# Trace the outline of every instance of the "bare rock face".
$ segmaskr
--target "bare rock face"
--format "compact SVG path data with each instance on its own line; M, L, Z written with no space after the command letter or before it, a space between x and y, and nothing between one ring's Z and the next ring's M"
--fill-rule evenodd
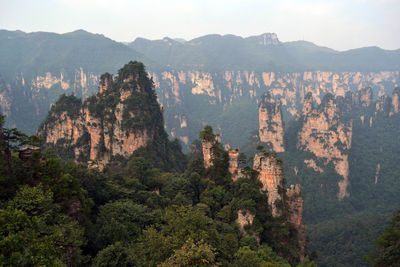
M228 171L230 172L232 176L232 180L235 181L240 178L244 176L242 172L242 170L239 166L239 149L229 149L228 153L229 159L229 164Z
M80 100L72 96L63 96L50 111L48 116L39 129L38 135L43 138L48 146L53 146L61 155L83 162L94 161L101 168L116 156L128 157L139 148L147 146L153 139L162 134L163 128L163 117L152 87L151 81L147 76L142 63L131 62L120 69L118 78L114 80L111 75L107 73L101 76L99 93L89 98L82 104Z
M389 114L390 111L392 107L392 100L388 95L384 94L385 95L380 96L376 102L376 112L382 113Z
M353 98L353 103L354 101L355 106L360 107L369 107L372 103L373 99L373 95L371 87L368 87L364 88L360 89L362 90L357 91Z
M202 147L204 163L204 168L208 168L212 166L213 164L214 156L214 152L213 152L216 141L215 139L203 139L201 140L202 144Z
M236 221L239 225L241 231L244 235L246 233L245 228L248 225L252 225L255 216L249 211L247 210L239 210L237 214L238 216L237 220Z
M343 97L349 92L356 92L365 88L365 93L360 94L358 102L362 105L372 104L371 99L372 92L376 94L389 93L388 88L393 88L400 83L399 71L363 72L329 72L325 71L285 72L261 72L245 70L227 70L216 72L177 69L168 71L168 73L160 72L152 72L151 75L157 89L159 100L166 109L167 129L171 135L175 132L175 137L179 138L183 136L188 137L188 144L198 137L190 133L189 127L184 127L180 120L181 116L185 116L188 126L198 121L198 117L193 116L182 109L174 109L175 106L185 102L187 97L201 97L207 100L209 107L215 107L219 105L226 107L233 105L238 99L254 102L268 90L273 99L280 99L282 111L293 117L301 116L302 104L306 97L307 93L311 92L315 103L319 105L327 93ZM275 42L273 35L262 35L259 40L260 45L269 45ZM211 121L203 121L207 124Z
M259 133L260 141L269 145L273 151L278 152L284 152L283 135L283 122L282 115L281 104L280 100L273 100L269 92L266 92L261 98L259 106Z
M336 172L344 178L339 183L338 199L342 199L349 196L347 189L349 183L348 178L349 174L348 151L350 150L352 137L352 121L344 122L341 118L342 113L337 102L332 95L328 94L324 98L320 106L316 110L310 103L311 94L306 97L302 115L303 125L298 136L298 141L297 145L298 149L311 152L318 158L323 160L324 164L333 163ZM321 170L321 166L314 164L309 166L317 170Z
M303 199L301 193L300 185L298 183L296 186L292 185L288 190L287 188L286 194L289 210L289 222L296 226L297 231L298 229L300 251L301 259L305 258L306 248L306 240L305 236L306 226L302 223L303 211Z
M395 114L400 112L400 88L398 87L396 87L393 92L392 99L392 113Z
M107 73L106 73L101 76L99 86L99 93L103 93L108 90L112 88L113 79L111 74Z
M281 211L278 207L282 201L282 196L280 191L283 187L283 170L281 165L275 157L269 154L261 152L255 155L253 165L253 169L259 171L259 179L263 185L262 190L266 191L268 196L268 204L271 209L273 216L281 216Z

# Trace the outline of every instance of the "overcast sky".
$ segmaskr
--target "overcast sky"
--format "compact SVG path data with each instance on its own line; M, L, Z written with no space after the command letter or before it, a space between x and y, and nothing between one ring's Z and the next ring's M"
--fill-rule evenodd
M15 30L19 29L26 32L43 31L62 33L83 29L93 33L99 33L118 41L132 41L137 37L152 39L159 39L166 37L190 39L211 33L239 35L245 37L274 31L282 41L306 40L321 45L340 50L369 46L377 46L387 49L400 49L400 0L252 0L0 0L0 29Z

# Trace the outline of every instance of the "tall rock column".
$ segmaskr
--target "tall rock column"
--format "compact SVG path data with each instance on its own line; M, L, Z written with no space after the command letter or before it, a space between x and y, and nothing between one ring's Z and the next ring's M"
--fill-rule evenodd
M270 144L272 150L276 152L284 152L283 135L283 122L282 115L281 104L280 100L273 100L269 92L263 94L259 106L259 133L260 141L264 143Z
M363 88L356 92L356 93L353 98L354 105L357 107L368 107L372 104L372 100L373 96L372 89L369 87L365 88Z
M265 152L257 153L254 158L253 169L259 171L259 179L263 185L262 189L267 192L268 200L268 204L274 217L281 215L281 211L278 207L280 202L282 201L282 197L279 190L283 188L283 172L282 167L278 161L275 157Z
M200 132L200 137L202 145L204 164L204 168L208 168L212 166L213 165L214 153L214 148L217 142L216 137L213 133L212 127L210 126L206 126L203 131Z
M229 161L229 165L228 170L231 174L232 176L232 180L234 181L243 176L242 171L239 167L239 150L237 149L231 149L228 151Z
M298 232L299 238L300 255L302 260L304 258L306 251L306 240L305 236L306 228L305 224L302 222L303 208L303 199L301 193L300 185L298 183L296 186L292 185L290 187L286 192L287 201L289 209L289 219L288 217L289 222L293 224L296 228Z
M393 92L392 99L392 107L391 114L395 114L400 112L400 88L398 87L396 87Z

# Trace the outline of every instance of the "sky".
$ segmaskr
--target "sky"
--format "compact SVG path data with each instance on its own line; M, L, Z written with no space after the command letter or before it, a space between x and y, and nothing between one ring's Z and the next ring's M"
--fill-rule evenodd
M400 0L235 0L0 0L0 29L13 30L21 30L27 32L43 31L61 33L82 29L94 33L98 33L117 41L130 42L139 37L150 39L160 39L164 37L181 38L188 40L208 34L232 34L244 37L270 32L276 33L281 41L305 40L341 51L356 48L370 46L378 46L385 49L400 49Z

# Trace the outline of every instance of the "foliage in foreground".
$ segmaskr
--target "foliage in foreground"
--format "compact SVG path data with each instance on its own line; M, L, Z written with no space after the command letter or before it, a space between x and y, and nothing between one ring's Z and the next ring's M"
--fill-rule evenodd
M0 150L12 153L1 153L0 198L0 266L7 266L242 266L249 263L253 266L288 266L300 263L295 228L285 222L285 218L273 218L267 206L266 195L260 192L261 185L254 172L248 169L247 177L233 182L227 170L227 156L220 144L216 144L216 158L212 167L204 169L201 155L193 155L184 173L165 173L154 167L145 157L134 157L125 164L112 165L102 171L90 170L85 166L55 158L50 150L45 152L34 151L29 159L20 159L15 152L21 147L17 144L13 147L4 141ZM245 209L256 215L253 224L246 227L245 234L240 230L236 222L238 211ZM302 266L313 266L304 261Z

